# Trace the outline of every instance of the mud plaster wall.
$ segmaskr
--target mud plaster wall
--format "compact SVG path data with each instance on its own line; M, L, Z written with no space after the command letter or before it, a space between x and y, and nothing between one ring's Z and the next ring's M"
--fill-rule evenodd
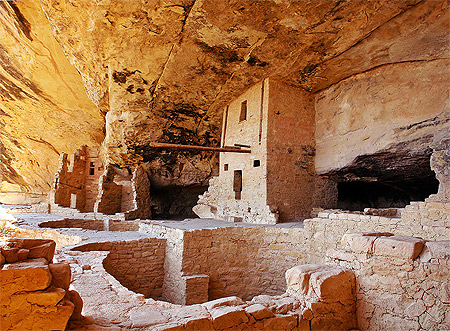
M449 104L450 100L449 91L450 71L448 70L450 62L448 59L411 62L386 65L348 78L317 94L316 99L316 169L319 174L348 165L359 155L369 155L401 142L405 143L419 139L425 139L424 144L416 142L408 145L407 150L413 154L427 149L434 133L448 118L450 114Z
M209 276L209 283L208 296L209 300L235 295L247 300L258 294L266 294L273 295L283 293L286 287L284 272L291 267L306 262L305 256L306 246L303 228L252 227L231 227L184 231L177 229L170 229L148 224L141 224L141 231L157 234L166 238L168 242L166 253L165 271L166 275L163 291L163 298L173 303L183 303L190 298L185 297L186 285L184 276L205 275Z
M161 296L164 277L164 264L166 240L153 238L138 239L140 240L88 244L77 247L75 250L88 251L97 250L110 251L103 263L105 270L116 278L122 285L135 292L140 293L147 297L156 298L160 298Z
M267 111L268 97L267 93L262 97L262 89L268 90L269 82L265 81L255 85L231 103L225 111L224 118L224 127L222 133L222 144L229 146L236 144L250 145L251 154L225 153L220 153L220 162L219 177L216 182L217 187L212 188L218 190L217 208L221 217L238 217L247 222L256 222L255 218L266 212L267 186L266 174L267 168L267 155L266 151L267 141ZM234 170L242 170L242 186L241 199L237 200L233 188ZM247 104L247 119L240 121L241 105L245 100ZM254 167L254 160L260 160L260 167Z
M355 272L357 288L357 310L358 330L448 330L450 326L450 283L448 277L450 273L450 241L427 241L421 254L413 259L405 255L389 256L375 240L372 254L361 254L348 249L344 249L330 252L330 256L327 260Z

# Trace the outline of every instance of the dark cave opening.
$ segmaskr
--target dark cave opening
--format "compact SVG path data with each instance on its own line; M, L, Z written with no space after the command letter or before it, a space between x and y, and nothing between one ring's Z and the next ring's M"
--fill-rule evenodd
M411 154L404 149L394 149L380 152L375 154L358 156L352 164L331 174L338 183L338 208L344 210L361 211L365 208L403 208L412 201L423 201L429 196L438 192L439 183L430 167L431 150L427 150L419 154Z
M342 182L338 183L338 208L343 210L362 211L366 208L403 208L412 201L422 201L432 194L437 193L439 184L435 177L430 177L411 182L366 182L362 181Z
M152 185L151 188L151 203L152 219L174 219L195 218L199 217L191 210L197 204L198 196L204 193L208 187L200 185L182 186L168 186L160 187Z

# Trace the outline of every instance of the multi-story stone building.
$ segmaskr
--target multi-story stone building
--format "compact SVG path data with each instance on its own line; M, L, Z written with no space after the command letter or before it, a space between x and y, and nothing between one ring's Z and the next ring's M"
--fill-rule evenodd
M222 134L222 146L235 146L251 150L251 153L243 153L221 152L219 176L211 179L209 190L202 196L194 210L200 217L216 217L233 221L242 221L254 223L276 223L280 221L301 220L309 216L313 207L335 207L337 199L336 183L317 176L314 169L315 141L314 135L315 123L314 97L306 91L283 84L272 79L266 79L252 87L228 105L224 111Z

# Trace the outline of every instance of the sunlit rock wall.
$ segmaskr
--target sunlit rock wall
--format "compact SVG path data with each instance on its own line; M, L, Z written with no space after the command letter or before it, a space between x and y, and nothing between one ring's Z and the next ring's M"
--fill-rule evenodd
M364 2L320 1L283 2L275 1L196 1L188 0L140 2L136 1L95 1L85 0L74 3L41 0L57 39L70 61L80 72L91 100L106 113L106 137L103 143L103 153L106 161L122 166L132 167L141 162L150 162L155 175L152 181L166 181L162 186L204 184L217 165L213 154L198 154L174 151L160 151L148 147L149 142L157 141L215 146L219 144L221 114L224 106L252 85L269 76L292 85L309 89L316 83L309 74L318 62L337 57L394 17L414 7L419 1L375 1Z
M0 158L1 181L0 192L23 192L46 193L49 189L58 166L59 152L71 153L82 144L97 145L102 142L104 121L100 112L92 102L88 99L78 72L68 61L52 34L49 23L41 9L38 1L0 1Z

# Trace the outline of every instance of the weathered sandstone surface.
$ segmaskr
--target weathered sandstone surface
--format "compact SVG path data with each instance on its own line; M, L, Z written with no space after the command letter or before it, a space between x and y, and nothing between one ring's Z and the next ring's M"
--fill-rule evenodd
M136 1L90 1L64 2L41 0L42 1L2 2L2 46L5 50L1 68L5 77L2 102L2 154L3 191L22 190L46 192L56 169L58 152L71 152L82 144L97 145L104 139L102 114L106 114L105 138L102 147L105 164L133 167L142 162L150 162L153 188L206 184L206 180L215 172L216 160L213 154L156 150L147 146L151 141L218 146L221 114L224 105L255 83L269 76L294 86L331 97L333 93L345 92L349 81L373 80L367 88L386 77L385 87L391 95L379 95L375 86L368 94L378 106L365 103L366 90L356 88L347 95L354 101L355 112L346 116L357 116L370 122L354 123L355 135L345 129L332 145L319 140L318 152L331 150L343 139L341 160L318 165L322 173L341 170L345 173L358 157L380 154L392 149L394 155L403 155L412 147L415 154L429 159L430 152L424 148L429 141L429 129L420 123L441 125L448 117L447 91L440 82L446 79L449 38L448 2L443 0L405 1L372 0L363 2L343 1L308 1L294 2L275 1L249 2L184 0L140 2ZM379 141L367 140L355 152L347 151L349 142L359 143L360 132L375 134L373 139L378 139L378 127L364 132L363 127L370 124L373 109L379 113L376 124L382 125L392 116L399 120L389 124L388 134ZM423 96L430 84L426 80L436 82L430 91L439 98ZM411 170L418 166L412 158L406 162ZM341 107L338 99L332 111L337 112ZM417 100L417 104L410 109L410 100ZM68 65L66 57L78 72ZM419 140L418 148L412 143Z
M1 192L16 192L47 193L49 189L58 166L59 152L71 153L82 144L97 145L103 140L104 119L97 107L88 99L78 72L69 62L51 33L48 21L41 9L38 1L1 1L0 6L0 149Z
M83 302L77 292L69 289L71 278L71 270L68 263L52 263L56 245L55 241L46 239L15 239L8 239L1 248L0 257L0 283L1 287L0 298L0 330L65 330L69 319L80 319Z

